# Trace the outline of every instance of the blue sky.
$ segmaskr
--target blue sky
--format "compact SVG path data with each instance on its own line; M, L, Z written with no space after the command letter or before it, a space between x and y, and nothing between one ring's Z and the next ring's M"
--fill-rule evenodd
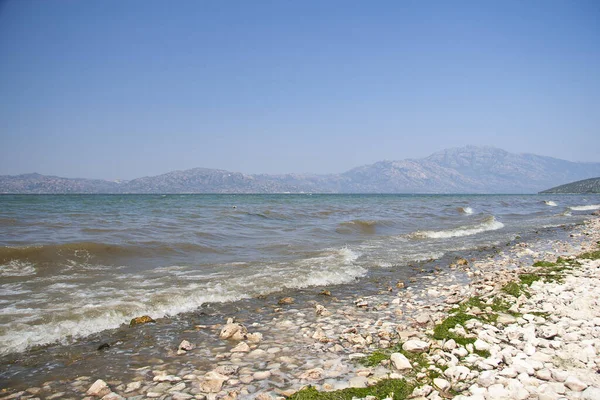
M248 173L337 172L385 159L421 158L444 148L468 145L491 145L515 152L527 152L579 161L600 161L600 1L587 1L213 1L10 0L0 3L0 174L35 172L71 177L126 179L196 167L220 168Z

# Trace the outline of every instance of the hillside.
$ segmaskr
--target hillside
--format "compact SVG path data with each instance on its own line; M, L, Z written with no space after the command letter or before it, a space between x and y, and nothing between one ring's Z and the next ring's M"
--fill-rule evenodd
M440 151L422 159L411 159L396 161L382 161L352 169L341 174L287 174L281 175L251 174L204 168L197 168L135 179L127 182L115 182L99 180L72 179L32 174L13 176L0 176L0 193L205 193L298 193L302 192L321 193L532 193L567 182L600 176L600 163L579 163L531 154L514 154L497 148L467 146Z
M559 186L549 189L545 190L539 193L560 193L564 194L571 193L575 194L584 193L600 193L600 177L595 178L586 179Z

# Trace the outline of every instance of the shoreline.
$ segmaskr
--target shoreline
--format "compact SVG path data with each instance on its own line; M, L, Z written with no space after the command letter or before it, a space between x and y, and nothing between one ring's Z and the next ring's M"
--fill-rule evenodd
M598 249L596 241L600 240L600 220L592 216L585 224L571 228L571 238L561 243L542 238L531 243L521 242L502 250L497 256L476 260L458 259L454 267L415 277L422 285L384 289L380 293L359 298L338 299L324 294L305 304L283 299L273 311L273 320L257 322L242 319L243 328L235 322L196 326L165 346L165 359L143 360L150 364L127 371L134 378L120 381L99 376L78 377L71 381L51 382L19 392L3 387L0 399L35 398L81 398L88 394L89 399L97 398L116 399L123 398L196 399L211 398L267 398L287 396L308 385L320 390L342 390L350 386L361 387L374 384L384 378L399 379L412 376L384 358L376 366L366 367L356 361L376 352L393 349L401 342L420 340L429 344L428 354L443 345L429 337L436 323L446 319L451 308L473 296L495 296L509 281L517 279L518 271L536 261L545 261ZM462 380L444 379L456 393L455 383L465 391L467 375ZM448 393L430 386L428 398L445 397ZM456 271L472 279L470 283L459 282ZM209 352L201 343L206 340L216 344ZM226 337L230 331L235 331L239 340ZM141 335L146 326L131 328ZM169 359L178 359L177 366L170 365ZM106 379L106 387L95 381ZM530 324L540 322L535 315ZM475 381L481 377L480 371L476 371ZM466 357L474 353L467 351ZM108 352L106 363L110 363Z

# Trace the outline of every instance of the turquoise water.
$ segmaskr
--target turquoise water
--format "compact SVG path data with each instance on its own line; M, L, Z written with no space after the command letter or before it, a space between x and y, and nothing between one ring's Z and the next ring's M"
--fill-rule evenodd
M0 351L4 354L22 351L32 346L74 339L116 327L136 316L147 314L157 317L191 311L208 302L229 302L269 293L282 288L295 288L352 282L376 269L398 269L416 261L442 257L449 252L472 249L501 243L546 227L577 223L593 210L600 209L600 196L594 195L314 195L2 195L0 199Z

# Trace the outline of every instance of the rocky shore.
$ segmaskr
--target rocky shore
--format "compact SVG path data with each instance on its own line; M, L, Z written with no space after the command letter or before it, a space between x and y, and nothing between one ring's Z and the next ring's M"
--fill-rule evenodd
M218 325L198 325L165 351L164 359L148 360L148 365L134 370L135 378L126 381L107 379L102 376L80 376L70 380L51 381L20 391L4 387L0 393L0 399L175 399L268 399L281 398L304 399L332 398L497 399L600 399L600 219L596 217L573 229L568 239L563 241L540 240L508 246L489 258L479 260L459 258L448 268L421 275L418 282L394 282L375 295L341 300L325 289L308 304L296 304L293 298L280 298L275 318L269 322L236 321L235 315ZM203 334L221 339L222 345L208 350L201 340ZM145 324L140 323L130 329L144 329Z

